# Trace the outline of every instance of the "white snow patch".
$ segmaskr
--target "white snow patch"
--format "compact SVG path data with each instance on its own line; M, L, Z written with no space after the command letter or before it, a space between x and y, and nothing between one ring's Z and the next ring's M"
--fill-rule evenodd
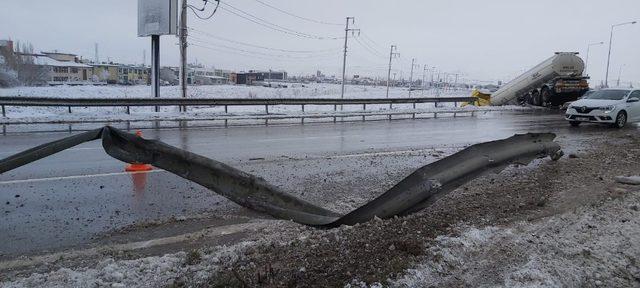
M133 260L115 260L110 258L100 261L94 268L80 268L76 269L62 268L56 271L43 274L35 273L28 277L0 283L0 287L13 288L36 287L161 287L172 284L175 279L182 278L186 279L191 283L198 283L206 280L217 271L223 264L237 260L240 254L245 248L254 244L253 242L242 242L236 245L218 247L211 251L202 253L202 258L200 262L194 265L186 265L185 261L187 256L185 252L153 257L149 257Z
M640 285L640 213L637 208L640 198L640 192L636 191L627 195L624 199L610 200L601 207L583 207L569 213L557 215L532 223L519 223L511 227L488 227L480 229L467 227L458 228L461 232L460 236L454 237L445 236L439 237L431 244L424 261L414 268L407 270L405 275L390 282L391 286L402 287L494 286L503 287L579 287L592 286L625 287Z

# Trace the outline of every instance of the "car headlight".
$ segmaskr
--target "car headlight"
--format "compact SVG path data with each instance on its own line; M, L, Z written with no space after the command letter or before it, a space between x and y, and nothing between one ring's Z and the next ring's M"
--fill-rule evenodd
M599 108L605 112L603 113L611 113L615 108L615 106L613 105L609 105L609 106Z

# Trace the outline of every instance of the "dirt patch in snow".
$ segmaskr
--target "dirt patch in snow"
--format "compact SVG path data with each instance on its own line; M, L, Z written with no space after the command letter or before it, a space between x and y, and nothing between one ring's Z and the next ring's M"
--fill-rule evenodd
M629 215L623 219L615 212L638 199L629 190L614 183L615 177L621 175L636 175L640 169L639 137L624 131L610 131L579 146L592 148L571 157L566 157L557 162L542 159L528 167L512 167L498 175L490 175L474 181L443 198L429 209L411 216L325 231L310 231L297 238L251 247L243 257L211 277L205 285L270 286L342 286L350 283L356 286L380 283L402 286L423 286L433 283L437 286L478 285L583 285L603 283L626 286L638 285L634 269L638 267L634 257L620 262L615 253L622 247L633 245L630 237L638 235L640 224ZM461 255L449 262L432 252L444 242L454 245L452 249ZM598 209L606 210L598 216L602 222L593 224L604 229L584 228L584 216ZM464 245L454 246L456 242L471 241L476 249L466 249ZM579 263L596 263L597 259L604 263L582 270ZM442 258L440 271L430 266L434 259ZM413 272L423 270L433 274L423 279ZM543 242L535 236L546 229L548 238ZM562 259L554 260L555 254L572 255ZM571 228L561 235L555 232L566 226ZM467 268L475 272L467 278L460 276L468 272ZM495 248L485 251L484 243L490 243ZM627 229L631 234L616 233L617 229ZM598 275L588 272L597 269L604 269ZM599 282L590 282L585 275L590 275ZM552 270L563 265L568 265L566 270ZM598 235L613 234L609 236L596 237L592 234L597 231ZM515 249L513 245L522 245L521 250ZM589 262L581 258L594 257ZM607 225L613 222L624 226ZM545 271L547 263L552 266Z

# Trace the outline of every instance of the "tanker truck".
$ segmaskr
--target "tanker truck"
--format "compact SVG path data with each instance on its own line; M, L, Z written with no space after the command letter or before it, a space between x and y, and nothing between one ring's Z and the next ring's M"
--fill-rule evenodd
M511 81L504 85L490 96L490 104L496 106L511 104L515 105L520 104L527 104L548 107L562 105L567 102L576 100L589 90L589 86L587 81L588 77L583 77L584 63L576 52L556 52L554 56L548 59Z

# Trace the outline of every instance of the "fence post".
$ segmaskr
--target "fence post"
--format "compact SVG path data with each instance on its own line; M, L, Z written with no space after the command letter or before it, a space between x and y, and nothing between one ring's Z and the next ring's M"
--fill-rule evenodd
M265 109L267 116L269 113L268 105L265 105Z
M388 117L389 120L392 120L391 110L393 110L392 105L392 103L389 103L389 109L390 109Z
M334 105L334 114L337 112L337 105ZM337 119L334 115L333 119L334 124L335 123L337 122Z
M2 117L6 117L6 114L5 105L0 106L2 107Z
M72 113L71 108L71 106L68 106L68 113Z
M366 111L366 104L363 104L363 112L364 114ZM365 119L365 115L363 114L362 117L362 121L363 121L367 120Z
M224 105L225 113L226 114L228 114L228 105Z
M129 114L130 114L130 106L126 106L126 113Z

